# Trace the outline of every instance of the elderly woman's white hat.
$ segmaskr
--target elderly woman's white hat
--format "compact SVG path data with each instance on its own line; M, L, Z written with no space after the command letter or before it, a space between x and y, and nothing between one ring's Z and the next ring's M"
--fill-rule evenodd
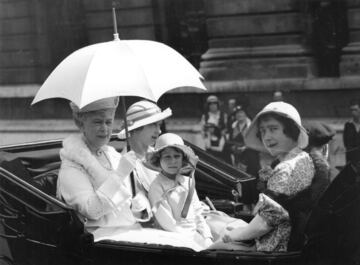
M146 100L142 100L131 105L128 109L126 113L127 124L128 126L128 132L133 130L165 119L171 116L173 111L169 108L163 111L154 103ZM125 128L118 133L118 138L125 139Z
M248 129L245 133L244 139L246 146L255 150L267 152L261 140L258 136L258 121L261 116L268 113L275 113L282 116L294 121L295 125L299 128L300 132L297 141L297 146L301 148L305 148L308 144L308 135L306 129L302 126L301 119L299 114L295 107L290 104L280 101L278 102L272 102L267 105L256 115Z
M175 134L171 133L165 133L160 136L156 142L154 149L154 151L148 152L146 156L146 160L147 164L151 166L153 168L159 170L160 161L160 157L161 153L164 149L168 147L172 147L180 150L183 152L184 156L194 169L199 159L194 152L189 146L185 145L183 139L179 136Z
M106 98L102 99L92 102L80 109L77 105L72 102L70 102L70 108L72 109L73 113L82 113L95 111L105 109L113 109L117 108L119 102L119 98L117 97L108 97L110 98Z

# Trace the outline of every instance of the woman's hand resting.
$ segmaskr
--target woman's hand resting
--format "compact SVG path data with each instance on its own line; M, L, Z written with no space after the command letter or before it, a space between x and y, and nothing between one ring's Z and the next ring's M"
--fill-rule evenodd
M134 169L136 165L137 158L135 152L132 150L121 156L120 160L118 165L117 172L121 177L124 177L130 174Z

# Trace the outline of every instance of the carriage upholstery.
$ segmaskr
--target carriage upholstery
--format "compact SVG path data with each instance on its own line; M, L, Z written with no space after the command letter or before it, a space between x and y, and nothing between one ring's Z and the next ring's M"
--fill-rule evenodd
M27 168L22 160L15 155L10 153L0 152L0 166L17 176L51 196L56 196L56 185L58 173L59 169L57 168L50 167L46 164L45 167L36 169L32 171ZM34 172L42 172L34 176Z

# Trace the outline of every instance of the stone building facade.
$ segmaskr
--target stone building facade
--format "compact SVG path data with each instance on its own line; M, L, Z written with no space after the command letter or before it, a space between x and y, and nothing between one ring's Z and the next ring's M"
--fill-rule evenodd
M177 90L162 97L158 103L162 106L171 106L175 111L170 127L196 135L197 129L196 124L200 117L206 96L210 93L217 94L224 102L231 97L237 97L242 104L247 105L250 114L254 114L271 99L274 91L281 90L286 101L295 105L306 119L320 119L329 121L341 132L343 122L348 116L348 103L351 98L360 97L360 45L360 0L142 0L0 0L0 119L2 130L10 134L19 131L29 132L32 124L43 124L32 129L35 135L41 127L45 133L55 130L67 132L74 129L69 121L70 115L65 100L48 100L29 108L32 99L40 85L59 62L73 51L89 44L112 40L113 30L111 7L116 6L119 36L123 39L144 39L161 41L175 48L193 63L203 75L208 92L202 94Z

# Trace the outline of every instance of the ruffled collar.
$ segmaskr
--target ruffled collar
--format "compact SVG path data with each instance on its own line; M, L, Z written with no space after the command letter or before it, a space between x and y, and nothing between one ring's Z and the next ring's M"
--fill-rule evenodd
M86 168L88 167L95 166L94 163L102 166L108 168L104 165L99 161L100 156L104 156L110 164L113 169L114 166L111 160L108 156L109 146L106 145L102 147L95 153L91 152L91 151L87 145L84 136L81 134L75 134L69 136L63 140L63 148L60 152L61 156L62 156L83 166Z

